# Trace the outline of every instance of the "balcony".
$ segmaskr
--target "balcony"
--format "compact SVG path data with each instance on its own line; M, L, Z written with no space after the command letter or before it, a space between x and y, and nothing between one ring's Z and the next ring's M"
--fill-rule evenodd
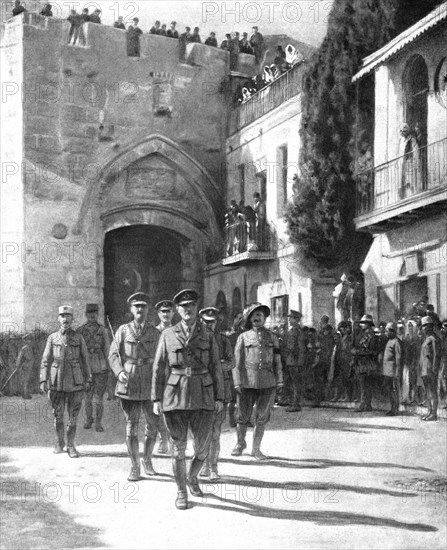
M393 160L371 169L364 171L356 176L356 228L361 231L382 232L410 223L418 219L445 211L447 200L447 138L438 141L417 149Z
M245 261L258 260L270 260L275 258L276 254L276 236L270 225L266 222L261 223L241 221L225 227L224 254L223 265L229 265Z
M253 122L292 98L299 96L302 89L302 78L305 64L301 63L296 65L250 97L248 100L234 108L230 113L229 124L229 135L232 135L244 127Z

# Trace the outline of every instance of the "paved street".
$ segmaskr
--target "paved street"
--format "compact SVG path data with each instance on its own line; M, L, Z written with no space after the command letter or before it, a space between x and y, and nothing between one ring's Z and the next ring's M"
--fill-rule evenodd
M263 450L272 457L266 463L257 463L248 454L236 459L229 455L235 440L234 432L227 425L222 440L221 483L204 483L205 499L191 498L192 506L187 512L174 509L176 492L169 458L158 456L153 460L159 476L131 485L126 480L130 464L124 444L124 425L117 401L106 403L105 433L78 429L79 460L52 453L53 437L51 413L45 398L41 395L28 402L15 398L1 399L2 474L1 497L1 548L183 548L267 548L440 549L446 546L446 420L425 424L416 416L385 417L380 413L357 414L343 409L305 409L302 414L288 414L276 407L272 423L264 439Z

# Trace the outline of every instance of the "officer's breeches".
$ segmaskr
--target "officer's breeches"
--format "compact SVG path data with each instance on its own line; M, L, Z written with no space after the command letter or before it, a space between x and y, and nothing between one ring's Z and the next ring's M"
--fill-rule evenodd
M193 436L194 456L204 462L208 453L213 431L214 411L204 410L176 410L164 412L168 432L171 437L173 458L178 459L184 459L187 442L188 426Z
M153 402L149 400L140 401L136 400L121 399L121 406L126 419L126 437L138 436L139 421L142 409L146 421L145 432L145 436L154 439L156 438L159 426L162 421L161 417L156 415L153 410Z
M50 390L49 397L52 405L53 413L55 420L55 424L63 422L65 406L67 406L68 415L69 415L68 427L72 427L76 426L77 417L80 411L85 392L84 391L68 392L62 392Z
M96 412L102 412L103 400L104 395L106 390L108 377L108 372L93 374L93 381L91 386L88 392L86 392L86 399L85 404L86 416L88 419L92 419L93 409L93 403L101 410Z
M241 393L237 396L238 404L238 423L244 425L248 425L254 405L256 404L256 424L265 424L269 421L272 407L273 409L276 392L276 388L259 389L247 388L241 388Z

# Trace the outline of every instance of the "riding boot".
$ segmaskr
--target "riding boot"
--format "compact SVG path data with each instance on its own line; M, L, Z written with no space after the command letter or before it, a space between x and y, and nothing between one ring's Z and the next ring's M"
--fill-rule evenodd
M141 479L140 472L140 468L138 459L139 451L138 436L126 436L126 443L128 451L129 456L131 460L131 469L130 473L128 477L128 481L137 481Z
M210 474L209 476L211 481L215 481L220 478L218 471L218 460L220 452L220 440L212 441L210 448L209 454L207 460L209 460L210 468Z
M95 428L97 432L104 432L104 428L102 426L101 422L103 414L104 406L102 400L96 403L96 413L95 424Z
M230 402L228 407L229 421L230 427L236 427L237 423L236 424L235 414L236 402L232 401L234 402Z
M70 458L77 458L79 457L79 453L77 451L75 447L74 441L76 432L76 425L74 426L69 425L67 428L67 451Z
M186 462L185 458L180 459L178 458L173 458L172 462L173 464L173 471L175 479L177 484L178 490L177 499L176 497L175 505L177 509L184 510L188 508L188 499L186 489Z
M203 492L202 492L198 483L197 477L203 465L204 461L199 459L195 455L191 463L187 479L187 484L189 488L192 495L199 497L203 497Z
M86 420L84 425L84 429L89 429L92 427L93 423L93 405L91 397L88 394L85 403L85 410Z
M200 477L204 477L208 478L210 475L210 457L211 449L210 447L210 452L206 459L205 460L202 468L200 473Z
M146 475L151 476L156 475L155 471L152 464L152 458L153 450L155 446L156 440L155 438L150 438L147 436L145 436L144 445L144 450L142 462L144 470Z
M261 442L264 434L265 428L265 424L256 424L253 436L253 441L252 456L257 460L263 460L267 458L260 450Z
M247 447L245 439L247 428L247 426L239 423L237 425L237 443L234 449L232 450L231 455L234 456L241 456L244 449Z
M57 454L63 453L64 445L65 447L64 432L64 425L63 421L56 421L55 424L56 433L57 437L57 441L54 448L54 453Z

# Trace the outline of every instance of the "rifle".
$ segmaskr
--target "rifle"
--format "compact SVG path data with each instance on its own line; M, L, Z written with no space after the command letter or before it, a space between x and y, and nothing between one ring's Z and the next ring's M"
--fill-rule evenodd
M15 369L8 378L0 390L0 393L4 389L12 378L16 373L17 372L19 367L16 367Z
M115 335L112 328L109 318L109 316L106 317L112 336L112 339L117 351L120 366L122 371L124 371L122 360L121 358L119 346L115 338ZM128 391L128 383L122 383L118 378L118 384L121 384L123 388L123 391L119 391L117 388L117 393L123 395L127 395Z

